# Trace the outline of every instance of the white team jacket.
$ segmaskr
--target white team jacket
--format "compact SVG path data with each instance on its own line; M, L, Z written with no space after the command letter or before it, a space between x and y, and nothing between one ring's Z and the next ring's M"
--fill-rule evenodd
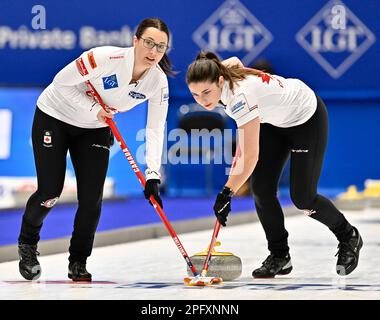
M132 76L134 61L134 48L123 48L108 46L94 48L85 52L77 59L66 66L56 75L53 81L43 92L38 99L37 105L42 111L51 116L66 123L83 128L97 128L107 126L97 120L97 113L102 107L98 104L88 95L85 81L89 80L107 105L111 107L114 112L120 112L127 111L144 101L148 99L148 111L146 129L146 160L147 164L146 179L159 178L159 172L163 147L164 131L168 108L168 82L165 74L159 66L150 68L137 83L130 84Z
M227 115L234 119L238 127L243 125L259 116L260 123L268 123L278 127L286 128L296 126L304 123L312 117L317 107L317 101L314 91L299 79L284 78L279 76L262 73L261 76L249 75L247 78L236 83L233 92L229 89L229 82L225 81L221 96L221 101Z

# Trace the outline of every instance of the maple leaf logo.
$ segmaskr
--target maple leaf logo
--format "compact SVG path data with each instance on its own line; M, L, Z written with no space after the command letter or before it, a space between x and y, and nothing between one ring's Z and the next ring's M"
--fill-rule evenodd
M260 74L261 79L262 77L262 82L265 83L265 82L269 84L271 78L270 75L267 74L263 72L261 73Z

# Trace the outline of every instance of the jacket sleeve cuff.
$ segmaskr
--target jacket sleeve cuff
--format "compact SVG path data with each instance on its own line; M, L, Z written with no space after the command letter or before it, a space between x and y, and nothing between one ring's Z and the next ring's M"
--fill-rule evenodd
M145 173L146 177L146 180L155 179L159 179L159 181L161 177L159 173L160 172L153 171L149 169L146 169Z
M97 115L100 110L103 109L101 105L100 104L96 102L96 103L93 104L91 108L91 112L94 116L94 117L97 121Z

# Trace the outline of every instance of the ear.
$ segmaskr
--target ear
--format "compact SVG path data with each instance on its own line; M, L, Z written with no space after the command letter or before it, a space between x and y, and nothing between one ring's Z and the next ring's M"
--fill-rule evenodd
M136 47L138 43L139 39L134 35L133 40L133 46Z
M225 80L223 76L220 76L218 81L218 85L219 87L223 87L224 83Z

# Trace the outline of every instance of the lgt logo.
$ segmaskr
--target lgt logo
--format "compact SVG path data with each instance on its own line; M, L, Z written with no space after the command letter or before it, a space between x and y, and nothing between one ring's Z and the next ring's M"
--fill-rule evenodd
M209 50L217 53L222 56L226 57L232 54L239 56L244 64L249 65L257 55L263 51L272 40L272 35L248 9L237 0L226 0L193 34L193 41L203 50Z
M118 82L116 74L114 74L112 75L107 77L103 77L102 79L103 81L103 85L105 90L115 88L119 87L118 86Z
M375 36L348 8L345 4L338 0L332 0L325 5L296 35L296 40L329 74L332 78L338 78L352 66L359 58L375 41Z

